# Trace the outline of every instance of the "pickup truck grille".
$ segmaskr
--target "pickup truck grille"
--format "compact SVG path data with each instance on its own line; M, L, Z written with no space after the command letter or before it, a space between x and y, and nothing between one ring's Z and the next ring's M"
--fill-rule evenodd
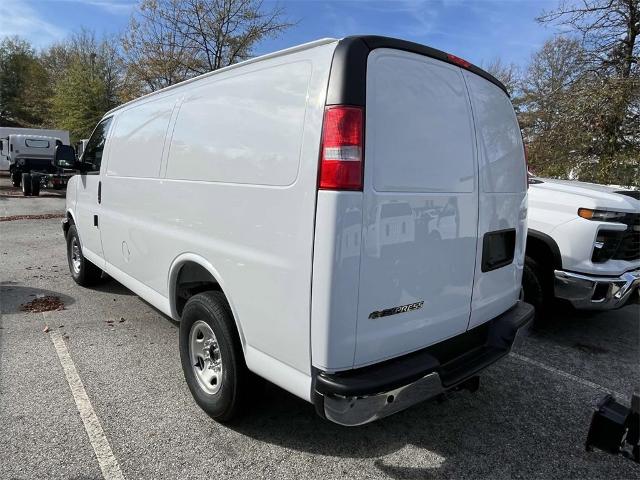
M614 259L630 261L640 259L640 214L629 214L621 221L627 225L627 230L623 232L618 248L612 257Z

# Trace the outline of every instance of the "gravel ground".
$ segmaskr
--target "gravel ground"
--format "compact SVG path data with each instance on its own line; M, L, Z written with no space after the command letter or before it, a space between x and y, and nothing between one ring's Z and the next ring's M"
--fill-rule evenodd
M639 478L640 467L623 458L583 451L593 403L608 389L628 396L638 380L640 307L636 304L614 312L587 315L568 312L535 329L522 347L484 373L479 392L451 394L444 403L428 402L362 428L343 428L318 418L310 405L273 386L267 386L246 418L232 427L218 425L194 404L182 375L177 347L178 331L176 324L113 280L92 289L83 289L74 284L67 270L64 243L59 219L0 221L0 296L2 316L0 322L0 478L103 478L52 341L52 332L61 334L115 457L125 478L353 478L435 479L442 478ZM1 216L61 212L63 199L58 195L36 199L3 195L7 181L0 178L0 212ZM40 295L58 295L66 309L43 313L22 312L19 307Z

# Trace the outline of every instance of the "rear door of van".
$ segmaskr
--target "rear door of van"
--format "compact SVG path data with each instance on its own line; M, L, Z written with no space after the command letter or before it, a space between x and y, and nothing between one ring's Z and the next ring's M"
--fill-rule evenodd
M478 245L469 329L499 315L514 305L519 298L526 241L527 188L526 165L521 134L512 105L507 95L499 87L478 75L467 71L463 72L471 100L475 123L479 171L479 204Z
M422 55L390 48L377 48L368 55L366 79L365 166L363 193L363 238L361 255L358 312L354 366L361 366L410 352L465 332L469 324L477 256L479 194L473 112L462 69L455 65Z

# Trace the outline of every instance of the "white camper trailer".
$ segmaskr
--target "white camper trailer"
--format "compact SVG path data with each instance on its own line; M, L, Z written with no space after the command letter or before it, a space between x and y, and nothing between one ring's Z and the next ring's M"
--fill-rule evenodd
M0 140L5 139L10 135L35 135L53 137L61 140L62 144L66 145L70 144L69 132L65 130L45 129L28 128L6 127L0 127ZM7 151L1 150L0 153L0 172L9 172L9 160Z
M63 144L59 138L37 135L16 135L12 134L0 140L0 152L5 153L9 163L9 169L12 185L16 187L22 187L23 195L39 195L40 187L52 187L57 189L66 187L69 177L73 175L76 161L75 152L71 146ZM54 164L56 157L58 162Z

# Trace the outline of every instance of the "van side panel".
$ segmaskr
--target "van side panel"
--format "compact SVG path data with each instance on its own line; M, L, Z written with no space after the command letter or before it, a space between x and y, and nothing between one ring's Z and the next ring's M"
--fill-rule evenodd
M102 176L102 199L99 226L102 238L104 257L107 264L118 269L157 292L162 292L162 287L166 282L166 266L156 261L164 255L164 246L156 240L162 236L163 218L166 212L157 209L157 199L166 193L166 187L158 177L160 169L166 135L177 96L171 95L134 105L115 114L109 144L109 155L106 161L106 174Z
M135 278L164 297L169 299L169 270L175 259L188 252L205 259L217 272L244 336L244 349L248 365L269 380L306 399L310 396L310 318L313 238L315 214L319 142L331 59L334 43L264 60L218 73L169 91L184 100L168 129L169 138L160 170L167 176L154 179L131 177L106 177L110 187L103 190L103 202L116 200L118 211L131 218L121 229L113 229L111 264L119 257L124 271L136 271ZM289 375L293 368L301 375ZM146 273L137 272L139 263ZM139 242L143 231L146 241ZM123 251L123 241L130 247Z
M355 350L359 285L360 254L362 239L362 192L318 191L313 269L312 320L311 336L313 365L325 371L334 371L352 367Z
M464 72L472 104L477 137L480 185L479 203L478 248L471 315L469 329L502 313L514 305L519 297L526 239L527 185L522 137L512 105L503 91L495 85L475 74ZM491 232L503 232L515 228L515 245L513 259L509 264L489 271L482 271L483 239Z
M312 66L311 61L299 61L281 65L256 65L253 72L247 73L246 69L210 79L192 87L185 96L174 130L169 161L167 166L166 178L244 184L283 186L291 185L296 179L298 172L300 145L303 130L308 87Z

